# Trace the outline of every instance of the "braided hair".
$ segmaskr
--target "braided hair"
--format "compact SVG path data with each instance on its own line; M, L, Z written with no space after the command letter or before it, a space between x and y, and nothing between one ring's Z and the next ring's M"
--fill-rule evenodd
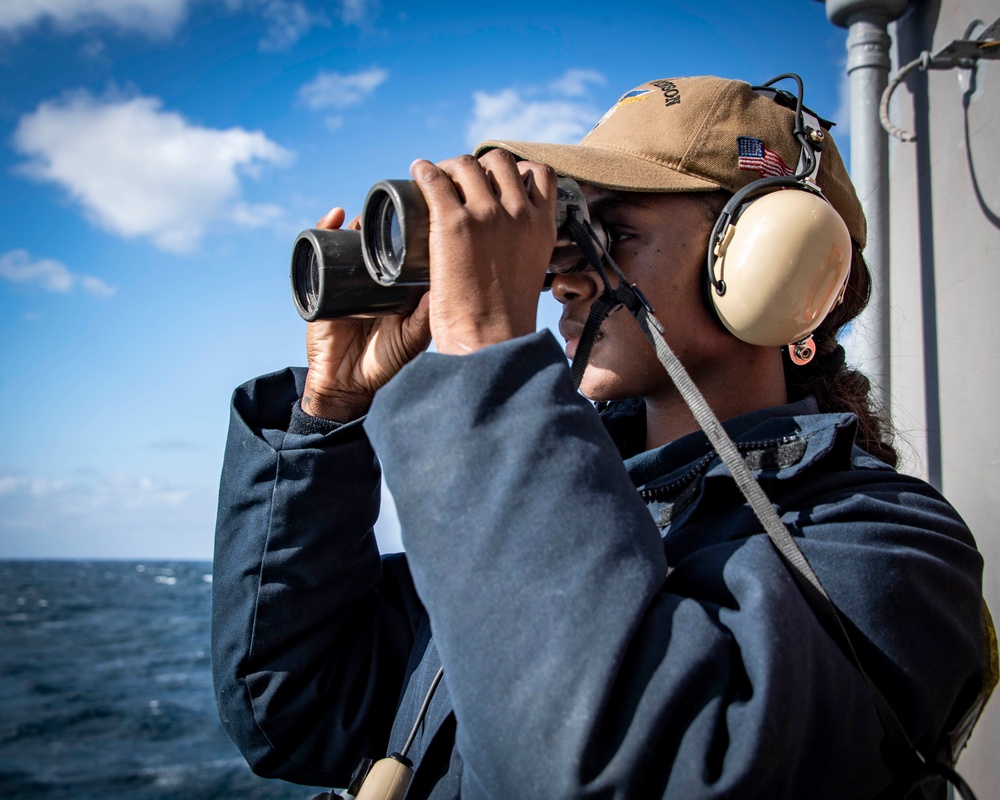
M835 306L812 335L816 349L815 357L806 365L794 365L785 349L783 355L784 373L789 400L794 401L812 395L823 413L850 412L858 418L857 444L867 452L893 467L898 464L898 455L892 443L893 431L888 416L872 394L870 380L862 372L847 366L845 349L837 337L846 325L858 317L868 304L872 289L871 273L858 245L852 242L852 260L850 273L842 302ZM732 194L722 190L703 193L706 215L714 223Z
M823 412L850 411L858 417L858 446L893 467L897 465L898 457L892 442L893 431L888 416L871 393L871 382L863 373L847 365L844 347L837 339L838 333L861 313L869 302L872 285L870 271L857 244L852 243L851 271L842 303L835 306L813 334L817 354L807 365L795 365L784 351L783 360L786 385L791 401L812 394Z

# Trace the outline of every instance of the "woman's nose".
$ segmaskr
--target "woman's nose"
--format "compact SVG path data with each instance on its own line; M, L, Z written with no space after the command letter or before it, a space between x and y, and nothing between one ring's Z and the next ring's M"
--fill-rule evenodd
M589 270L567 273L557 273L553 275L551 287L553 295L557 301L564 305L575 300L582 300L586 301L594 299L599 293L599 279L595 271Z

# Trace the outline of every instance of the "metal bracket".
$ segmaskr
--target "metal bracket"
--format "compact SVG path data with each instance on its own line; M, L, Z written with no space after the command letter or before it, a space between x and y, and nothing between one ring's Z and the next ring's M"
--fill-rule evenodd
M996 19L976 40L967 38L978 23L969 26L965 38L954 40L933 55L928 51L922 52L919 57L901 68L889 82L882 95L879 110L880 121L887 133L901 141L912 142L916 140L916 134L897 127L888 118L888 108L890 99L894 91L910 72L918 68L922 70L936 69L973 68L980 59L1000 59L1000 19Z

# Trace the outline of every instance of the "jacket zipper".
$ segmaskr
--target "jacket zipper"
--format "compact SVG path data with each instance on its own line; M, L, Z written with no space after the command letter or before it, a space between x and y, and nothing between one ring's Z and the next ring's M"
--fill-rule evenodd
M655 501L674 494L706 471L707 467L717 456L717 452L713 448L704 456L684 475L668 484L648 489L639 490L640 496L647 501ZM737 443L737 448L743 455L748 451L761 450L793 443L801 438L796 435L782 437L778 439L741 443Z

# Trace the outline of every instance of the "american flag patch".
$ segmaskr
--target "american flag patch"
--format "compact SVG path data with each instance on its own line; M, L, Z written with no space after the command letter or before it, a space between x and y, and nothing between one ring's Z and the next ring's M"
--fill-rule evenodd
M740 170L757 171L761 177L786 176L792 174L792 170L788 168L778 154L764 146L762 140L756 138L737 136L738 152L738 165Z

